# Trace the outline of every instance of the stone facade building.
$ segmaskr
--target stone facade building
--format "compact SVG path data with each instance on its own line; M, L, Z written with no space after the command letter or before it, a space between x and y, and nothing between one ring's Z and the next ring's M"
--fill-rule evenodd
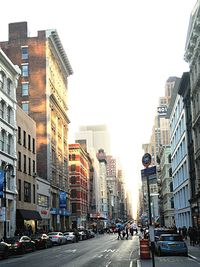
M16 181L16 162L17 158L16 151L16 133L17 129L16 118L16 89L20 73L20 69L11 62L4 52L0 48L0 182L1 186L0 195L0 240L4 235L5 231L4 227L6 227L6 236L13 236L15 231L16 223L16 198L17 194ZM6 220L6 225L4 223Z

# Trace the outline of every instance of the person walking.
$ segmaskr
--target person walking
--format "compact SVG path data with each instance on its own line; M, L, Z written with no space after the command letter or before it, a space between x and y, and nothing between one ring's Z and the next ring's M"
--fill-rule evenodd
M128 223L125 227L126 236L126 240L128 240L129 234L129 228Z
M118 239L117 237L118 241L120 239L122 239L121 232L121 228L119 226L117 230L118 234Z

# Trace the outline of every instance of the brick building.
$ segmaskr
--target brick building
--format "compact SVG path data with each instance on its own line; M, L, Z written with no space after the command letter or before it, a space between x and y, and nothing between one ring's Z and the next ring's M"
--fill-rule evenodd
M71 218L72 222L72 227L74 228L78 228L81 226L85 227L87 226L88 206L88 194L89 182L90 166L90 162L88 158L88 153L82 148L80 144L69 144L69 168L70 182L71 198L72 214Z
M68 133L68 129L69 119L67 114L68 106L68 77L73 73L68 59L56 30L46 30L38 31L38 35L34 37L28 37L27 22L9 23L9 41L0 42L1 48L14 63L21 67L21 75L17 90L17 98L18 104L30 117L36 121L37 155L37 175L42 178L50 182L51 188L50 202L51 214L50 227L62 230L69 225L69 201L66 200L65 207L60 208L60 196L66 191L66 198L68 198Z

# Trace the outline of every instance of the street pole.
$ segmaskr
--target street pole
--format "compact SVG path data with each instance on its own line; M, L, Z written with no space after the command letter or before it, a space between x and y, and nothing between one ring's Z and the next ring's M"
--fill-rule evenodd
M155 267L154 251L155 247L154 240L153 241L154 236L154 232L152 233L152 220L151 207L150 194L149 181L149 177L148 168L151 163L152 158L150 154L149 153L145 153L142 158L142 163L143 165L146 169L147 188L148 197L148 201L149 217L149 237L151 242L152 266ZM151 233L150 231L151 229ZM152 238L151 236L152 235Z
M152 221L151 206L150 192L149 181L149 175L146 176L147 180L147 185L148 201L149 217L149 226L152 226ZM155 260L154 255L155 245L153 241L151 241L151 245L152 259L152 266L155 267Z

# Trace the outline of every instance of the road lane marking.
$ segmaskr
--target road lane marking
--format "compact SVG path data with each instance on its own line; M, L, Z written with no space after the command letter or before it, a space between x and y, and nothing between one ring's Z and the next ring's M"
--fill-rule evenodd
M129 267L132 267L133 262L131 260Z

